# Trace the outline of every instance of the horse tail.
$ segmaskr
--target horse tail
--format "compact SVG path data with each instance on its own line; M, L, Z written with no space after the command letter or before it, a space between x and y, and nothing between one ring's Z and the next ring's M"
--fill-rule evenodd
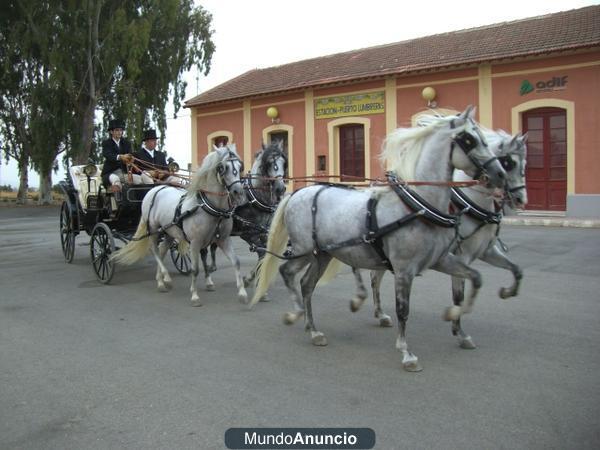
M267 252L258 265L257 270L257 276L258 278L254 295L249 304L250 307L257 303L266 293L276 274L279 264L279 260L272 253L280 255L285 251L289 237L284 221L284 215L287 204L291 196L286 196L280 203L272 219L269 231L267 246Z
M332 258L327 267L325 271L319 280L317 284L319 286L326 284L333 280L339 271L340 271L343 264L341 261L336 258Z
M177 245L179 255L186 255L189 250L190 246L189 242L184 239L184 240L179 241Z
M137 229L131 241L125 246L111 255L110 259L122 264L130 265L142 258L147 254L151 246L151 242L148 238L148 232L147 223L143 218L139 224Z

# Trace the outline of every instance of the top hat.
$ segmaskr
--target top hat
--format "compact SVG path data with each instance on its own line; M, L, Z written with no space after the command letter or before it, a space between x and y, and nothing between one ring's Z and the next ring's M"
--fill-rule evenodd
M111 131L117 128L124 129L125 127L125 122L119 119L114 119L109 121L109 125L108 130Z
M151 139L157 139L156 130L154 129L149 129L144 131L142 141L145 141Z

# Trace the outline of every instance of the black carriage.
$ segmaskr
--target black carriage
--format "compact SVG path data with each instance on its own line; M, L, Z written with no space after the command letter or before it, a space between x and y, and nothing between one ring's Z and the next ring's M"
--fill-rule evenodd
M58 183L65 195L60 214L60 235L63 254L67 263L71 263L74 257L76 236L84 229L90 237L90 255L93 268L98 280L108 285L114 275L115 265L110 256L118 247L118 243L126 244L132 239L140 219L143 197L156 185L150 184L124 184L121 193L112 193L103 186L99 167L93 164L82 166L71 166L64 181ZM188 255L180 255L175 244L171 249L171 257L178 271L187 275L190 270L190 261Z

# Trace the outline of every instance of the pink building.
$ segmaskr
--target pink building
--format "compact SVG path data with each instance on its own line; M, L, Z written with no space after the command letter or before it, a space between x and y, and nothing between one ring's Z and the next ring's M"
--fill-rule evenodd
M529 136L527 178L529 209L564 211L570 216L600 217L600 5L521 20L437 35L311 59L275 67L249 71L186 102L192 117L192 160L195 167L217 141L235 142L248 168L260 144L276 138L284 139L290 159L290 177L321 175L346 175L374 178L384 174L377 157L384 136L397 127L413 125L420 114L434 111L445 114L461 111L469 104L478 106L478 121L488 128L505 130L510 133L527 132Z

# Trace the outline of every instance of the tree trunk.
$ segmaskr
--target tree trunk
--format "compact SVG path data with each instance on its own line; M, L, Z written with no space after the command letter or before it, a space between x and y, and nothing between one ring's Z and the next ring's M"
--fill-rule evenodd
M28 168L29 158L24 156L18 161L19 181L19 187L16 200L16 203L23 205L27 203L28 185Z
M87 164L90 155L94 133L94 115L96 104L89 98L80 102L80 106L78 109L81 115L80 124L81 133L79 142L74 142L73 155L73 165L82 165Z
M52 204L52 169L48 169L46 173L40 173L40 181L39 192L38 205L48 205Z

